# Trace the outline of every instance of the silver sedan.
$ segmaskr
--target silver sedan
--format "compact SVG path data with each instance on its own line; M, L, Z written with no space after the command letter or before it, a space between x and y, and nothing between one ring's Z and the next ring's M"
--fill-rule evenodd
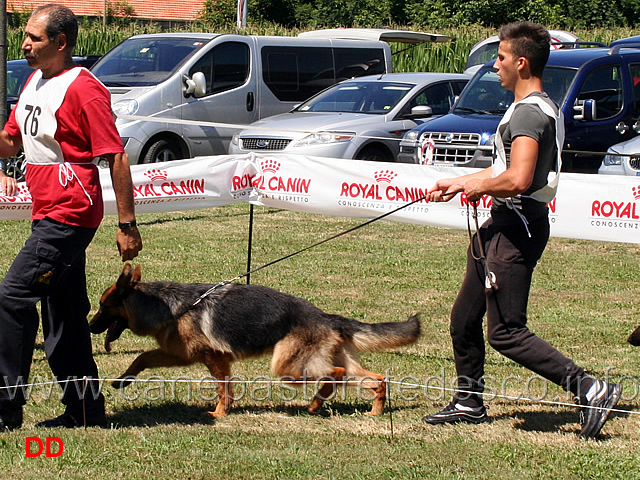
M395 73L391 74L361 77L344 81L321 92L289 112L269 117L253 123L233 137L229 153L234 154L253 152L298 154L343 159L354 159L392 162L396 161L399 150L399 142L405 132L418 124L448 112L454 99L463 89L470 77L462 74L436 73Z

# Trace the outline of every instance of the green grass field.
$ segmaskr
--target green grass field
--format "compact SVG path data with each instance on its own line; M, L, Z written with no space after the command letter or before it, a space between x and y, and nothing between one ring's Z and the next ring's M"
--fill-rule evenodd
M198 381L209 375L204 365L142 372L140 379L169 379L168 383L145 381L120 391L104 384L110 429L44 430L33 428L36 422L63 412L55 388L35 386L25 410L24 429L0 433L0 479L107 478L152 479L346 479L638 479L640 450L640 351L626 343L627 335L640 323L639 290L640 245L552 239L534 275L529 312L531 329L593 373L624 383L624 397L598 440L579 439L578 413L574 407L504 397L528 396L549 402L572 403L563 390L536 377L488 348L486 373L492 387L488 406L491 424L429 427L420 418L448 403L454 372L447 317L463 273L467 232L380 221L252 275L252 281L306 298L326 310L369 322L398 321L420 311L424 333L417 344L392 351L362 354L363 366L408 384L391 384L392 412L376 418L363 415L372 407L366 393L354 388L338 392L317 417L307 414L306 405L312 390L293 391L263 381L270 377L268 357L236 363L232 372L240 379L252 382L235 387L240 397L228 418L214 421L204 414L216 403L210 386ZM214 283L246 272L248 205L236 205L223 208L137 216L145 246L137 261L142 265L143 279ZM359 220L320 216L263 208L255 208L253 266L263 264L358 224ZM115 249L115 218L107 216L88 252L88 285L94 312L102 291L116 280L122 266ZM140 352L153 348L153 341L126 333L112 345L113 353L105 354L103 334L94 338L95 357L104 378L116 378ZM29 222L0 222L0 275L6 270L28 234ZM65 449L58 458L26 458L26 437L60 437ZM32 370L33 382L52 378L38 337Z

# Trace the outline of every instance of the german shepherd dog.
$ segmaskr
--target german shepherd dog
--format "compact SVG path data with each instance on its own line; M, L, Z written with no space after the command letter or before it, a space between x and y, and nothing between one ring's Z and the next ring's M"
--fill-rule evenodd
M274 373L293 385L302 381L320 381L324 384L315 395L307 411L314 414L335 391L337 381L357 382L374 393L371 415L383 414L386 395L386 383L382 375L368 371L359 364L357 351L373 351L412 344L420 336L420 322L417 314L404 322L369 324L340 316L326 313L306 300L262 286L232 283L221 285L195 305L196 300L213 286L208 284L184 284L172 282L141 282L140 264L135 269L127 262L116 283L107 289L101 297L99 310L90 322L91 333L97 334L106 331L105 348L110 352L110 344L128 327L137 335L154 337L160 348L140 354L113 385L116 389L126 387L138 373L147 368L204 364L217 381L219 400L214 412L208 413L216 418L226 415L233 400L229 379L231 375L231 362L272 352L271 367Z

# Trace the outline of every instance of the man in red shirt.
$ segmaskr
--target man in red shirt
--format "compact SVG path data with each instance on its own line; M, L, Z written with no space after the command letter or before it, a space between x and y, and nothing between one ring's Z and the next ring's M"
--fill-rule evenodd
M45 427L70 427L105 424L104 399L98 388L98 372L92 353L90 334L86 319L91 306L86 291L85 252L103 216L103 199L95 157L108 159L115 194L119 220L116 242L123 261L134 259L142 248L142 241L136 226L131 176L128 160L115 126L108 91L89 71L73 65L72 52L77 39L78 23L72 11L62 5L48 4L35 9L27 24L22 49L30 66L36 69L28 81L4 129L0 133L0 157L13 156L22 146L27 160L26 181L33 200L32 232L0 285L0 428L19 428L22 423L22 407L25 402L25 388L15 386L27 384L39 321L36 303L41 302L45 351L51 369L64 391L62 400L66 407L64 415L36 424ZM6 196L15 194L16 182L0 173L0 185Z

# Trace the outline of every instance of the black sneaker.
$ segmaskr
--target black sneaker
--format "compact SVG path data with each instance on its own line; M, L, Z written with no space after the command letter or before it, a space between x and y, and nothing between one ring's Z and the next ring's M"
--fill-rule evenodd
M0 409L0 431L5 429L10 430L17 429L22 426L23 416L23 412L22 407L4 407Z
M426 416L422 419L424 422L435 425L435 424L456 423L470 423L477 424L487 422L489 419L484 406L476 407L465 407L453 401L446 407L437 413Z
M610 412L617 404L620 398L622 390L621 385L609 383L599 380L595 380L594 384L587 393L586 397L580 402L583 407L580 412L580 421L582 428L580 435L583 437L596 437L599 433L609 417Z
M55 428L59 427L66 428L93 427L93 426L104 427L108 424L104 414L98 416L94 415L86 419L86 426L84 422L83 416L70 413L65 413L57 417L37 423L35 426L42 428Z

